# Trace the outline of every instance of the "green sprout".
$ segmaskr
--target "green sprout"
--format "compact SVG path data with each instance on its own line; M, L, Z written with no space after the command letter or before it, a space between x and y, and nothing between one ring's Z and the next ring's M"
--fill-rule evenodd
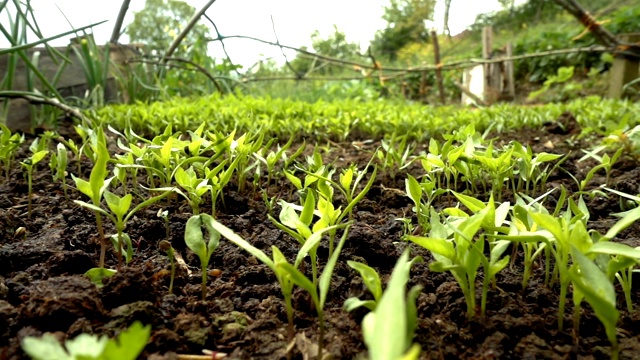
M187 169L177 168L175 175L175 179L179 186L186 191L186 195L181 191L176 191L186 198L190 206L191 206L193 215L200 215L200 205L203 200L203 196L210 191L211 186L209 183L208 179L199 178L192 166Z
M451 217L446 220L446 225L432 219L430 237L422 237L409 235L405 238L430 251L436 260L430 264L430 270L438 272L450 271L458 283L463 293L467 307L467 317L472 318L475 314L475 282L478 269L482 262L485 241L483 234L475 242L473 238L480 229L483 221L488 212L488 207L469 217L457 218Z
M127 264L132 260L133 254L133 247L130 237L124 231L128 221L137 211L154 203L171 194L171 191L166 191L159 195L148 199L140 203L134 208L130 210L133 198L131 194L120 197L107 190L102 193L110 211L107 211L98 206L78 200L74 200L75 203L94 211L96 215L101 214L110 219L114 224L116 228L117 234L111 237L113 243L117 251L118 261L118 269L122 268L122 260L123 254Z
M120 332L116 339L110 339L105 336L101 336L86 334L81 334L72 339L66 340L62 346L53 334L46 334L39 338L29 336L24 339L21 344L23 350L34 360L49 360L53 359L62 360L101 360L106 359L135 360L143 350L149 339L151 331L151 325L143 326L140 322L136 321L127 329Z
M21 144L25 141L24 135L16 133L12 134L8 127L1 123L0 124L0 162L3 163L5 176L7 183L10 179L11 167L12 163L15 153L19 148Z
M32 182L34 166L44 158L50 151L45 150L41 150L34 153L28 158L25 161L21 162L22 166L26 169L26 174L28 186L28 218L31 218L32 208Z
M201 286L202 296L202 301L206 301L207 281L207 268L211 257L219 244L220 236L220 232L216 230L213 224L215 220L209 214L192 215L187 222L185 228L185 233L184 237L186 245L199 257L201 263L202 273L202 282ZM205 241L202 231L203 224L208 234L208 241Z
M113 178L106 179L107 175L107 161L111 158L106 146L106 142L103 131L98 127L97 140L95 150L97 157L91 172L89 181L84 180L71 175L79 191L87 196L91 199L92 204L95 215L99 238L101 246L99 262L99 269L104 267L106 251L106 241L102 221L101 212L94 209L100 208L102 197L104 192Z
M62 143L58 143L56 148L56 152L51 154L51 166L54 173L53 181L61 181L65 198L68 198L67 189L66 178L68 174L66 170L68 163L68 156L66 147Z
M360 307L365 307L372 311L374 311L381 298L383 292L380 278L378 274L374 269L367 265L356 261L347 261L348 265L359 273L362 278L365 285L373 296L374 300L361 300L355 297L348 298L344 303L344 308L348 313Z
M170 242L166 240L161 240L159 244L160 249L161 249L167 253L167 257L169 258L171 268L170 281L169 290L169 294L173 294L173 286L174 282L176 265L175 264L175 256L173 247L172 247Z
M409 252L407 248L397 261L386 289L374 310L365 315L362 324L363 337L368 349L371 360L403 360L418 359L421 350L419 344L412 344L414 333L418 323L417 318L417 311L415 302L422 288L419 284L413 287L406 294L406 285L409 279L410 270L413 264L423 261L419 256L409 261Z

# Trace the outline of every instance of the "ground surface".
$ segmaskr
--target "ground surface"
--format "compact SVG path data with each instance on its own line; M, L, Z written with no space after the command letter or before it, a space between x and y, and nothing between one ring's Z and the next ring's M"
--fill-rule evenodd
M270 269L225 240L213 255L211 268L222 270L220 275L209 279L207 301L200 300L199 260L186 248L183 238L185 224L191 209L180 201L163 207L169 211L171 242L192 270L191 277L184 268L177 275L174 294L168 294L168 259L156 244L166 237L164 222L156 216L159 205L143 210L132 219L127 230L138 247L133 262L98 288L81 274L98 264L98 249L94 215L65 198L60 185L51 181L50 170L44 164L35 174L34 210L30 220L26 215L27 185L16 165L10 182L0 185L0 359L25 359L18 342L26 336L52 332L61 338L73 337L83 332L113 334L137 320L152 325L152 335L143 355L171 359L173 353L200 354L203 348L228 353L234 359L285 359L286 337L286 317L279 287ZM417 301L419 320L415 341L422 345L422 359L596 359L609 357L609 346L603 328L585 303L580 328L580 339L574 343L571 319L572 306L569 296L564 331L557 331L557 288L550 289L542 283L542 272L537 268L529 286L523 291L521 287L521 256L513 269L507 268L498 275L498 289L490 291L486 319L466 320L462 293L450 274L430 272L428 265L432 258L427 252L414 247L413 255L423 255L427 261L413 267L410 285L420 284L424 287ZM327 305L325 345L334 358L349 359L366 355L359 324L366 312L358 310L350 314L341 309L345 299L351 296L368 296L358 275L346 265L346 260L362 261L377 269L386 281L396 261L407 244L400 241L403 229L397 218L412 215L410 199L404 195L404 176L398 175L394 180L381 173L374 186L355 211L355 221L335 271ZM297 243L274 227L267 218L267 209L258 193L237 194L235 185L230 183L218 219L256 246L269 253L271 245L276 245L292 260L297 250ZM590 147L594 143L575 140L576 131L571 131L570 117L564 117L562 128L553 122L541 129L529 129L498 135L501 142L516 140L532 146L535 151L573 152L563 167L581 180L593 163L576 161L583 155L578 149ZM292 350L293 358L301 360L317 337L316 317L307 294L298 288L294 293L295 323L298 339ZM622 311L618 334L623 359L637 358L640 353L640 314ZM378 143L366 144L347 142L339 144L325 158L338 164L358 163L363 168ZM616 220L610 214L620 211L618 198L605 199L597 197L587 202L591 213L591 228L605 232ZM640 172L636 162L627 159L617 164L612 174L611 187L633 194L639 193ZM640 245L640 226L636 224L622 233L616 240L635 246ZM575 183L563 172L556 172L548 183L549 188L564 185L575 190ZM293 202L296 196L290 185L283 181L269 190ZM321 262L327 257L327 247L324 243L318 252ZM108 267L116 268L115 255L108 253ZM436 208L453 205L443 198L436 201ZM619 289L618 309L624 309L624 300ZM26 227L26 237L14 232L20 227ZM599 175L593 183L599 185L604 179ZM633 300L639 295L634 288ZM72 190L72 197L81 198Z

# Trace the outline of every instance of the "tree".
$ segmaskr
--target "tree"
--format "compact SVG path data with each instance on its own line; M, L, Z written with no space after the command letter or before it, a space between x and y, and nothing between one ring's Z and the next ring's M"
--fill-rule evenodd
M373 50L377 53L387 57L392 61L396 59L398 51L408 44L416 42L425 43L429 38L429 31L426 27L425 21L433 19L435 0L391 0L391 5L385 8L385 12L382 18L387 22L387 27L377 32L372 43Z
M179 34L181 30L195 13L195 8L183 1L175 0L146 0L144 9L135 13L133 22L127 27L126 32L129 37L131 42L137 42L142 43L148 46L148 50L158 53L162 53L167 50L174 38ZM197 24L189 33L184 42L185 47L181 46L176 52L176 56L184 55L187 47L195 45L200 46L206 53L206 40L209 36L209 29L205 25Z
M334 24L334 33L325 39L321 35L316 29L311 35L313 51L319 54L340 59L351 60L355 59L360 52L360 48L359 44L348 41L344 32L340 31ZM324 75L334 75L342 70L331 66L323 60L314 60L300 54L290 63L298 73L306 73L313 69L318 73Z

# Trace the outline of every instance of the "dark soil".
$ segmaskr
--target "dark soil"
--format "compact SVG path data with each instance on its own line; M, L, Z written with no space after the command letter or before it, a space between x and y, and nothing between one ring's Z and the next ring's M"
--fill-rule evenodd
M201 354L203 349L226 353L233 359L286 359L286 314L277 280L269 268L224 239L212 258L210 269L220 269L220 276L209 276L207 301L201 301L199 261L183 242L184 226L192 211L181 201L161 205L169 211L171 244L184 258L189 269L178 268L173 294L169 294L169 260L156 244L167 237L163 220L156 215L160 205L141 210L126 227L137 249L133 261L98 288L81 274L98 264L99 250L94 215L64 197L61 185L53 181L45 160L34 175L33 213L27 217L27 186L16 164L10 182L2 181L0 188L0 359L26 359L19 345L22 338L52 332L61 339L72 338L83 332L113 335L137 320L152 326L151 337L142 358L175 359L177 354ZM558 288L548 288L543 282L543 269L536 269L529 287L521 290L522 267L507 268L498 275L498 288L489 293L487 317L470 320L465 318L465 305L461 291L450 274L429 271L430 254L402 241L403 225L395 219L412 215L410 199L404 195L404 173L392 177L383 173L355 211L355 220L335 271L326 309L325 347L335 358L350 359L367 355L359 325L366 311L344 312L341 305L349 296L370 297L357 273L346 265L346 260L364 261L377 270L385 281L406 245L414 248L411 254L424 256L427 262L413 266L410 285L420 284L424 287L417 300L419 319L415 340L422 346L422 359L598 359L610 356L604 329L585 302L583 306L579 340L575 341L571 317L573 309L569 294L564 331L557 331ZM578 188L567 172L582 180L595 161L577 162L584 155L579 149L592 147L593 139L578 139L579 129L570 114L541 127L493 135L497 144L515 140L531 145L534 150L570 154L561 167L567 171L556 170L547 183L548 188L564 186L575 192ZM295 241L275 228L267 218L268 210L259 193L255 195L249 185L246 193L237 194L237 183L229 184L217 218L267 254L274 244L291 260L299 248ZM296 342L291 348L294 359L307 359L307 351L318 339L317 317L307 294L296 288L294 295ZM640 357L640 312L626 313L623 295L618 288L618 306L622 314L618 329L622 360ZM324 156L340 167L355 161L362 169L379 143L353 142L340 143ZM604 197L587 198L591 228L604 233L617 220L611 214L621 211L618 196ZM634 159L622 159L611 174L610 187L632 194L640 194L640 169ZM640 224L635 224L614 239L632 246L640 246ZM269 190L287 201L295 201L295 192L283 179ZM118 262L113 251L107 255L107 267L116 268ZM444 196L435 202L436 209L453 205ZM321 263L327 259L327 243L318 250ZM604 182L604 172L591 182L598 185ZM73 199L83 198L75 190L69 190ZM420 175L418 164L407 171ZM15 232L21 227L26 228L26 236ZM637 288L633 289L633 300L639 298ZM107 232L115 231L107 221ZM25 158L26 146L18 157Z

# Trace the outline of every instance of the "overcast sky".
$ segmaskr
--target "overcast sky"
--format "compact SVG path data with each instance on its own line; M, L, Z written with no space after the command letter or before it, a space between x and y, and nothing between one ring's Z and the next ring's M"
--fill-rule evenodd
M389 0L249 0L217 0L207 12L223 35L245 35L271 41L275 40L271 20L272 15L280 43L296 47L311 45L310 34L317 29L325 37L332 33L334 24L347 35L348 40L360 43L364 49L378 29L384 28L385 23L381 18L385 6L389 4ZM119 0L31 0L38 23L46 37L71 29L71 25L78 27L105 20L110 21L94 28L94 35L98 44L108 41L121 4ZM498 0L452 0L450 26L453 35L462 31L473 22L477 14L499 10L500 6ZM280 50L248 40L230 39L224 42L233 61L248 66L264 57L276 57L280 63ZM124 26L132 20L133 12L142 10L145 0L132 0ZM438 0L436 9L435 26L442 29L443 0ZM208 0L188 0L186 1L199 10ZM223 57L221 50L217 47L211 48L214 57ZM7 12L0 13L0 21L7 25ZM64 45L68 43L68 39L58 41L55 45ZM0 40L0 46L5 47L8 43ZM71 24L66 21L64 15L68 18ZM125 36L120 42L127 41Z

